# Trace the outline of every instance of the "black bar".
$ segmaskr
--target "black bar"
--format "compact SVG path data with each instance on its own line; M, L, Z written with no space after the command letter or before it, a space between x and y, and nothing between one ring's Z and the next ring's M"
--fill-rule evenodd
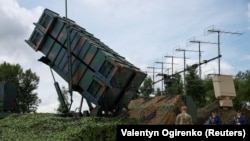
M214 140L218 138L228 139L247 140L245 141L250 140L250 129L248 125L118 125L117 128L117 141L126 141L134 139L140 141L138 140L149 141L171 140L183 140L183 139L187 140L191 139L200 140Z

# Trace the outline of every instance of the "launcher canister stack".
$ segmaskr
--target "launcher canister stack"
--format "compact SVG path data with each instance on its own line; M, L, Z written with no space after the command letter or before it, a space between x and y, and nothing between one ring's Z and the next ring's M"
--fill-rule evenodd
M147 75L128 61L91 34L71 20L64 17L61 17L56 13L48 9L45 9L42 14L37 23L34 23L35 27L29 39L24 41L36 51L40 51L44 56L39 60L49 66L67 82L72 81L72 89L80 94L85 98L89 105L90 113L97 115L101 113L109 113L116 114L129 104L133 97L137 93L139 88ZM70 80L70 73L68 64L68 52L67 39L70 40L71 69L72 75ZM69 39L67 37L67 24L69 27ZM96 107L91 107L93 103Z

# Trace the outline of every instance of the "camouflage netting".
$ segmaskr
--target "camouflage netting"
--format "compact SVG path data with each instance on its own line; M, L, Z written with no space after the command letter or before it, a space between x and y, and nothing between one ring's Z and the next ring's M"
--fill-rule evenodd
M122 116L130 117L135 118L139 120L143 123L151 125L155 124L160 125L169 125L174 124L176 116L180 111L179 110L179 109L184 103L183 99L181 95L177 95L175 96L158 96L150 98L141 98L134 100L131 101L128 106L129 111L125 110L123 111ZM223 108L219 106L219 102L218 101L214 101L214 102L204 107L200 108L198 108L197 113L197 121L193 124L199 125L203 125L213 110L216 110L218 114L221 118L222 124L231 124L232 120L233 117L236 113L235 109L231 108ZM242 110L242 115L246 116L247 121L250 121L250 114L249 110L243 109Z
M129 111L124 111L123 115L125 115L125 114L130 117L138 119L143 123L152 125L155 124L159 125L162 124L169 124L174 124L176 115L179 111L179 107L180 107L185 104L184 103L182 99L182 96L178 95L176 96L158 96L146 99L142 98L137 99L130 102L128 107Z
M236 114L236 110L234 108L230 107L224 107L224 108L219 106L219 101L214 101L214 102L210 104L205 107L198 109L197 113L198 119L196 124L204 124L204 123L208 118L208 117L211 113L213 110L217 111L217 115L219 115L221 119L223 125L232 123L233 116L237 115ZM249 124L250 118L250 114L249 110L245 109L241 109L243 117L244 116L245 116Z

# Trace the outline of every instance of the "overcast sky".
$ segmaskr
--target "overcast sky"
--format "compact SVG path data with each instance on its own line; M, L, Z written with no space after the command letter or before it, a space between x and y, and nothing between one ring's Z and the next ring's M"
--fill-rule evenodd
M184 52L176 51L177 48L188 50L193 50L186 52L186 64L191 65L198 62L199 57L198 52L198 44L187 44L190 39L201 40L199 41L217 43L217 33L205 34L209 27L213 27L217 30L236 33L244 33L241 35L220 33L220 39L221 43L220 48L222 57L220 62L221 68L221 74L234 75L241 71L245 71L250 69L250 38L250 1L248 0L70 0L68 3L68 17L84 28L98 38L104 43L143 71L147 72L150 77L152 70L146 67L152 67L161 68L161 64L154 63L158 61L164 62L164 73L168 73L165 69L171 68L171 59L163 56L169 56L180 57L174 59L174 71L181 71L183 68L183 62ZM57 96L52 77L49 67L37 61L42 55L42 52L35 52L24 40L28 39L34 28L33 23L37 22L44 9L47 8L65 17L65 0L0 0L0 15L1 19L0 26L0 63L7 62L13 64L20 64L25 70L30 69L40 77L39 87L37 91L39 97L42 101L37 112L54 112L58 105ZM208 60L218 55L218 45L214 44L201 44L201 60ZM202 66L202 74L207 75L213 73L218 73L218 59ZM74 104L72 110L79 106L80 95L74 92ZM60 86L67 86L68 84L55 74ZM161 72L160 68L155 71Z

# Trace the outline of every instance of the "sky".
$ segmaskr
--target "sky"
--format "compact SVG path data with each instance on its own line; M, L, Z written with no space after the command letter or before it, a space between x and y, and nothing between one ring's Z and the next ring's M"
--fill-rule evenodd
M235 76L240 71L244 72L250 69L249 63L250 59L250 0L162 0L72 0L67 2L67 16L104 43L150 76L155 76L155 81L161 77L155 75L162 72L171 74L171 58L163 56L174 56L173 72L183 71L184 65L184 61L188 66L199 62L198 43L189 43L192 40L208 42L200 44L201 56L200 60L207 60L218 56L218 36L217 32L206 32L210 29L221 31L220 38L220 53L222 56L220 59L220 73L222 74ZM20 64L24 70L30 69L40 77L40 81L37 90L38 96L42 101L39 106L37 112L55 112L58 105L57 94L53 84L53 80L52 75L48 66L38 61L42 54L41 52L36 52L25 42L30 36L35 26L34 25L38 20L45 8L49 9L57 13L62 17L66 15L66 8L65 1L61 0L0 0L0 63L7 62L13 64ZM213 74L217 74L219 70L217 59L201 66L202 74L203 77ZM79 93L73 92L73 106L71 110L75 110L80 104L80 97ZM54 72L56 80L60 86L69 86L59 75ZM185 61L184 60L184 51L178 51L175 49L185 50ZM83 109L88 109L84 101ZM155 67L155 74L153 70L148 67ZM161 64L155 62L163 62L163 71ZM229 34L231 33L241 33L239 34ZM161 87L158 83L156 87Z

